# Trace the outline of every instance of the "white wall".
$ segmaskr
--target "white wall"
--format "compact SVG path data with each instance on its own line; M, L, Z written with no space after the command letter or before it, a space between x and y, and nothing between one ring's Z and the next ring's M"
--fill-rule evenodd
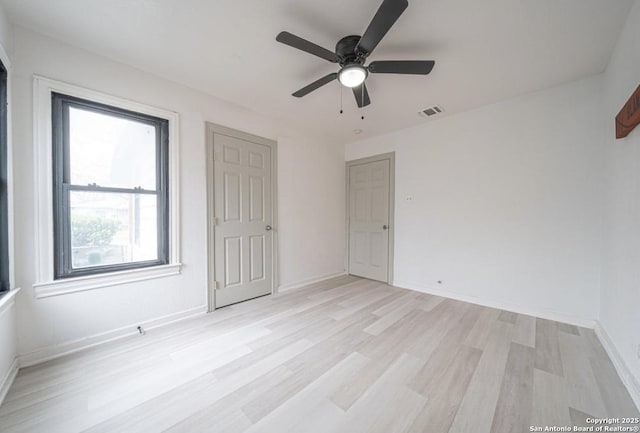
M0 42L5 52L11 56L12 42L12 27L5 12L1 5L0 7Z
M131 325L178 313L196 311L206 305L205 266L206 262L205 125L207 121L278 140L279 233L280 283L289 286L298 281L343 271L343 221L344 203L343 146L297 131L245 109L88 52L61 43L18 27L15 31L14 90L15 107L14 128L17 201L16 206L16 238L22 240L16 245L17 281L23 286L18 309L19 352L25 354L70 342L80 345L93 341L90 337L105 333L101 338L117 334L120 327L131 330ZM178 112L180 116L181 174L181 220L183 273L178 276L42 299L34 299L32 285L35 281L34 256L34 219L32 77L34 73L143 103ZM33 359L53 353L46 350L26 358ZM309 248L310 230L315 249ZM318 199L308 199L310 190Z
M602 289L600 319L602 325L622 359L635 379L635 399L640 404L640 299L640 126L627 137L616 141L614 118L640 83L640 1L636 1L630 13L604 76L604 108L601 115L605 130L606 168L606 186Z
M278 141L278 148L279 222L279 227L281 287L288 288L340 272L344 272L345 191L344 146L326 146L314 140L281 137ZM296 248L284 248L283 245L296 245Z
M601 83L600 76L432 121L417 127L347 145L346 156L348 160L392 151L396 152L395 254L394 278L397 285L518 311L580 323L589 323L597 316L600 272L600 253L602 151L598 105Z
M13 295L5 295L0 301L0 404L15 374L16 363L14 363L17 353L15 318L15 303L13 299ZM3 10L0 6L0 57L5 67L10 68L12 41L11 27ZM11 135L8 135L9 141L8 145L11 146ZM8 110L12 109L11 103Z

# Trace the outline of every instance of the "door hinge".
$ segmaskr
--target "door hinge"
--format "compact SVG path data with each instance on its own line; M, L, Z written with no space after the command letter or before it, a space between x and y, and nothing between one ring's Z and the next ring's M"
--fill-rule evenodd
M219 285L218 281L214 281L213 284L213 289L215 290L219 289Z
M213 224L217 226L219 223L219 218L217 217L213 217Z
M218 156L217 152L214 152L213 155L213 160L216 161L217 161L218 157Z

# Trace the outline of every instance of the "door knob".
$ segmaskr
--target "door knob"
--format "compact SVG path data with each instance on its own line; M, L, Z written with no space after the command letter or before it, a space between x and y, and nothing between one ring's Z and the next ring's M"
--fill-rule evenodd
M383 225L383 230L387 230L388 228L388 226L387 225Z
M271 231L272 229L273 228L269 225L268 225L264 228L268 231Z

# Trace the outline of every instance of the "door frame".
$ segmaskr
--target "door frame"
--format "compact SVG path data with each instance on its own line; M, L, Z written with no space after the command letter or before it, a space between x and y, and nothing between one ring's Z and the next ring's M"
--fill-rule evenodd
M346 216L345 233L345 248L346 252L345 259L345 268L348 274L350 274L349 264L350 260L350 169L351 167L368 163L388 160L390 165L389 176L389 227L388 231L389 235L388 250L388 269L387 284L391 285L393 282L394 256L395 210L395 151L363 158L346 161L345 165L346 175L345 173L346 185L346 208L345 212Z
M215 265L215 186L214 134L223 135L270 147L271 151L271 198L272 202L270 219L272 228L272 245L271 249L272 259L272 294L277 293L279 277L277 272L278 268L278 242L277 203L277 142L273 140L236 130L206 121L206 138L205 142L206 152L206 191L207 215L205 227L206 231L207 245L206 275L208 312L213 312L215 308L215 284L216 280Z

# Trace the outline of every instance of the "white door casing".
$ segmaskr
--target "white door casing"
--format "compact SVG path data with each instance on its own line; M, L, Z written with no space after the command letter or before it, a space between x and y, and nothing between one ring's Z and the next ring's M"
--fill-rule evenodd
M392 271L392 247L393 234L392 219L393 195L392 184L393 164L394 160L393 155L386 154L361 160L347 162L348 198L347 208L348 214L348 268L350 274L384 282L390 283Z
M210 281L210 310L272 293L275 286L275 247L274 230L275 224L273 174L275 142L219 127L210 124L209 131L213 176L208 176L212 182L213 200L209 197L210 202L209 211L210 215L209 230L213 234L208 253L213 255L213 277Z

